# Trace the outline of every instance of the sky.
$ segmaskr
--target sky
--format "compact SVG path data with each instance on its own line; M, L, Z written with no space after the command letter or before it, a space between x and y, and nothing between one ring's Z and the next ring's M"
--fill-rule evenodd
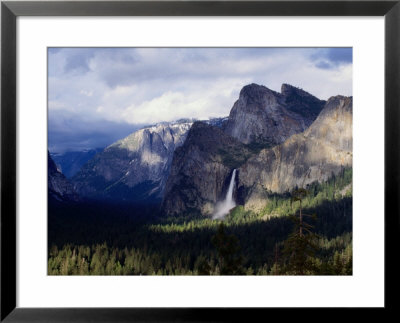
M48 129L49 151L54 152L76 151L106 146L126 136L141 127L163 121L172 121L184 118L205 119L228 116L231 108L238 97L242 87L251 83L257 83L279 92L282 84L287 83L303 89L321 99L325 99L338 94L352 96L352 48L48 48Z

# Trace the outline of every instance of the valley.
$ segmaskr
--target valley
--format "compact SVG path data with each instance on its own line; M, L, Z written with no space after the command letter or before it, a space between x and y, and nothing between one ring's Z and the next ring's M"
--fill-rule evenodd
M48 274L53 275L346 275L352 275L352 97L336 95L325 101L289 84L282 84L280 93L253 83L243 87L228 116L206 120L184 119L172 122L164 122L145 127L95 153L77 170L65 177L49 155L49 251Z

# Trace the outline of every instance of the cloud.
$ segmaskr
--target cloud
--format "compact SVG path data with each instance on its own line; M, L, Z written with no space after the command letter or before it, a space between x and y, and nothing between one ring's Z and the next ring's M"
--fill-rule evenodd
M311 57L316 61L316 66L322 69L333 69L337 68L342 65L347 65L352 64L353 57L352 56L352 48L347 47L345 48L325 48L318 51Z
M332 62L343 63L352 63L352 48L332 48L327 50L327 56Z
M103 148L128 135L142 126L125 123L119 123L98 119L82 119L80 115L59 110L49 114L48 127L48 147L51 152L62 153L66 151L79 151L94 148Z
M140 125L191 117L200 119L228 115L243 86L252 82L264 85L279 92L282 83L288 83L302 88L320 98L326 99L335 94L352 95L352 50L345 48L58 48L49 50L48 56L49 72L49 91L48 95L49 125L54 130L53 123L56 119L64 125L70 119L68 136L75 140L69 142L72 146L79 147L90 144L84 138L97 135L105 138L106 134L100 136L94 124L102 125L107 129L112 129L114 125ZM60 136L53 140L54 144L66 145ZM97 132L90 133L84 129L83 124L87 124L89 129Z

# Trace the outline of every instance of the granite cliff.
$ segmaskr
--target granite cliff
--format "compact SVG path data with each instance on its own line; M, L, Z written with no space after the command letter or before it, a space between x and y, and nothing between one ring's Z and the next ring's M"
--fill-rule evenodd
M251 84L243 88L228 117L205 121L183 120L171 123L162 123L141 129L109 146L83 166L73 178L74 189L82 196L88 198L122 200L135 203L162 203L162 209L167 214L182 214L193 211L208 215L213 214L215 205L226 195L233 170L237 169L234 193L235 200L249 209L257 210L264 205L270 192L282 193L316 181L324 181L344 168L352 165L352 97L337 96L323 101L300 89L283 83L280 94L261 85Z
M82 168L72 179L76 190L84 197L98 199L108 199L123 200L131 202L155 202L161 199L169 172L174 150L182 145L193 122L185 120L174 123L162 123L141 129L105 148L103 152L97 154L86 164Z
M283 84L281 88L281 93L271 90L264 86L255 84L251 84L244 87L241 91L238 99L234 104L230 112L229 118L224 127L225 132L243 143L248 144L252 142L257 142L264 143L271 146L281 143L292 135L304 131L313 122L323 108L325 101L321 100L302 90L287 84Z
M292 190L296 186L303 187L315 181L322 182L327 180L334 174L338 174L343 168L352 166L352 97L335 96L330 98L318 117L306 131L292 136L283 143L272 148L263 150L256 155L248 159L238 170L238 191L239 197L249 209L260 209L266 202L267 192L274 192L281 193Z
M170 174L167 182L163 204L163 209L169 214L177 214L191 210L199 210L204 214L210 214L213 212L214 204L221 198L222 194L227 188L232 170L245 162L245 161L251 154L250 149L245 145L236 139L223 132L220 128L208 124L204 122L195 122L191 128L183 146L178 148L175 152Z
M239 98L233 106L229 116L219 129L200 123L195 123L190 131L185 144L176 150L167 184L162 207L167 214L178 214L193 210L199 211L203 214L209 215L213 213L216 203L224 198L233 169L237 168L245 174L241 167L253 156L257 156L260 150L275 146L283 142L292 135L302 132L315 120L324 106L325 102L300 89L286 84L282 84L281 93L277 93L263 86L252 84L246 86L241 90ZM238 197L245 201L250 183L241 183L241 192L235 189L234 194L242 193ZM259 181L254 167L254 175L250 180L253 184Z
M51 157L48 151L48 194L49 200L66 201L78 201L79 197L74 189L72 185L58 169L55 163Z

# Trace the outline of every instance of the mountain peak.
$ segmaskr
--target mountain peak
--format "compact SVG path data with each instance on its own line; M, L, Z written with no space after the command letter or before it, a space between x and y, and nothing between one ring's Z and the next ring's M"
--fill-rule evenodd
M287 138L296 133L304 131L316 118L326 102L320 100L304 91L287 84L282 84L282 90L283 94L276 92L262 85L253 83L243 87L240 93L239 98L235 103L230 112L229 118L224 126L225 132L243 143L248 144L252 142L259 142L271 144L278 144L283 142Z
M280 94L270 89L263 85L260 85L255 83L251 83L243 87L241 91L240 92L240 96L243 97L249 97L254 98L256 99L266 95L267 94L278 95Z
M351 96L349 97L341 95L337 95L335 96L331 96L327 101L327 103L329 103L342 100L349 101L349 102L351 101L352 103L352 98Z
M286 83L283 83L281 87L281 94L286 97L293 95L296 95L302 97L314 97L314 96L300 88L294 86Z
M327 101L326 104L323 110L321 111L320 116L321 117L325 116L331 113L339 110L343 110L352 114L352 97L348 97L340 95L330 97Z
M107 199L140 203L147 202L151 203L160 199L163 193L175 149L184 143L187 134L192 124L189 119L175 122L165 122L140 129L112 144L84 165L81 169L73 178L74 184L80 195L90 198L101 199Z

